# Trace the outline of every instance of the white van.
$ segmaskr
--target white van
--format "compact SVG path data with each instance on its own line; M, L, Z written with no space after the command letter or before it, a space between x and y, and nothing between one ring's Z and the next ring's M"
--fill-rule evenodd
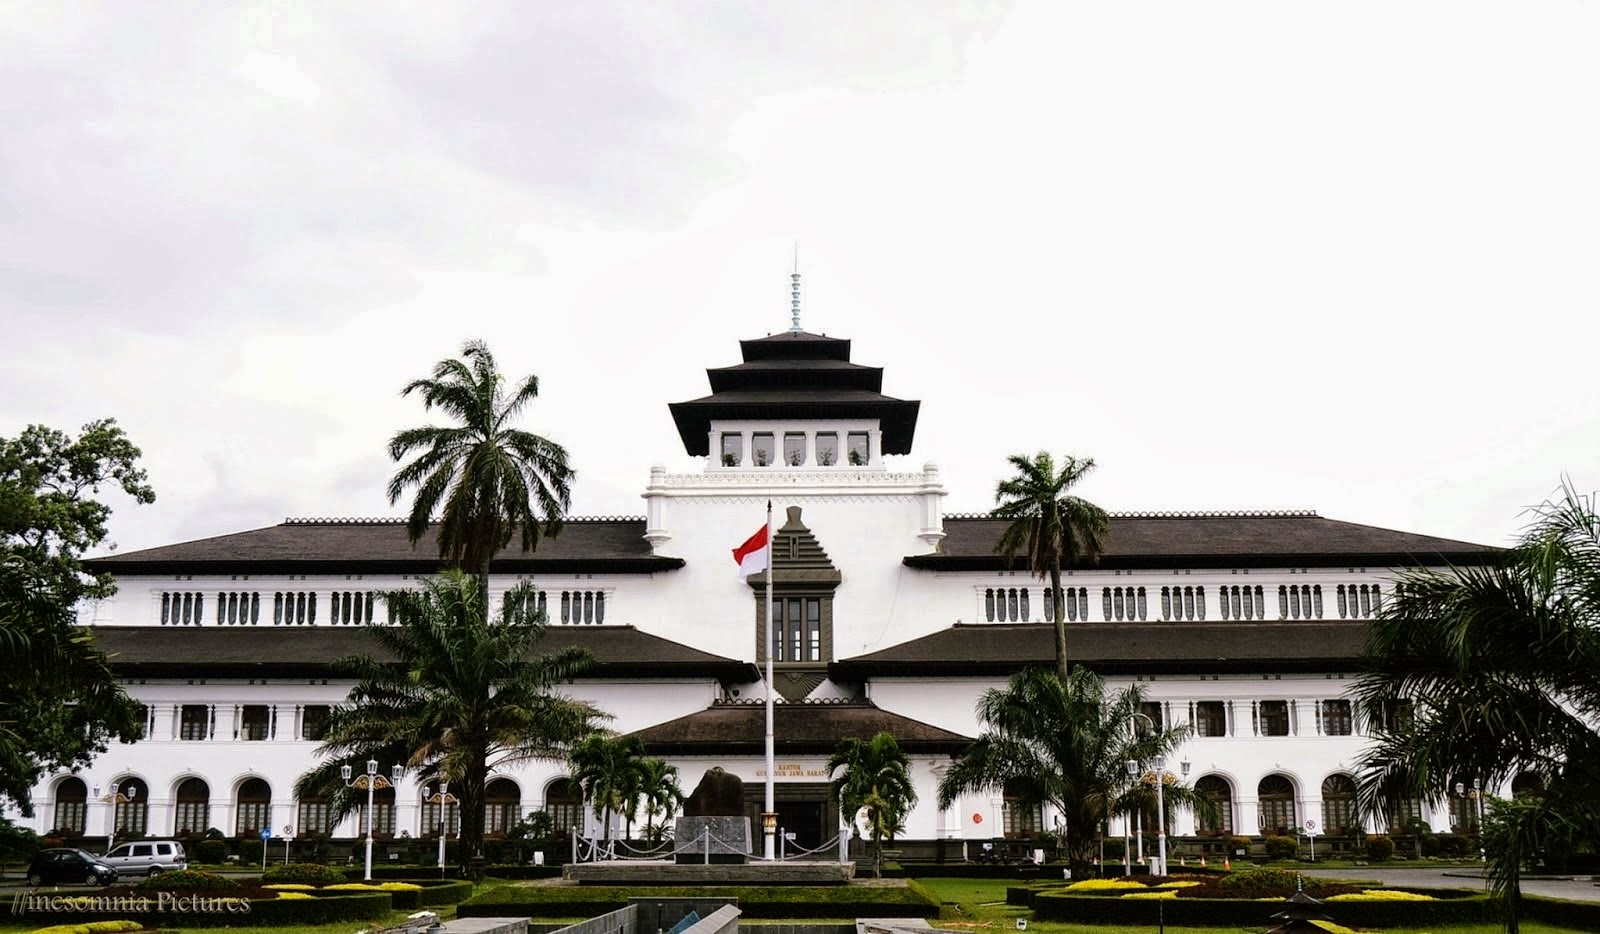
M101 859L117 870L118 874L125 877L139 875L152 876L164 871L185 869L187 865L187 856L182 844L172 840L142 840L119 844Z

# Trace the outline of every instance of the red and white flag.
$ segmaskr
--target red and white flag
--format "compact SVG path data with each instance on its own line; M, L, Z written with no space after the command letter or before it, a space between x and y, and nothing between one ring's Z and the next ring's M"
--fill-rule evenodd
M740 546L732 550L733 558L739 566L739 577L741 581L747 580L749 576L767 570L770 562L770 551L767 525L764 525Z

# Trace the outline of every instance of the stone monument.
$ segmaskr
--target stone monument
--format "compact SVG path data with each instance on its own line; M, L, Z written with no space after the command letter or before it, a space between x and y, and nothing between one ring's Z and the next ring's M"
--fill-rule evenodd
M675 822L674 853L675 863L694 863L744 864L753 852L751 824L745 809L743 782L738 776L726 772L718 766L707 770L685 804L684 813Z

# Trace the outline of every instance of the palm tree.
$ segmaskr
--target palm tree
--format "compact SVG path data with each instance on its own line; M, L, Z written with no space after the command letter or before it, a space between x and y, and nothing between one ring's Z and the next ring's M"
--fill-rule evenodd
M1352 688L1374 735L1361 760L1361 798L1364 809L1376 814L1402 800L1443 800L1458 775L1479 778L1485 788L1499 787L1523 771L1541 775L1548 791L1543 801L1503 810L1502 839L1523 841L1553 833L1600 808L1600 792L1591 780L1600 764L1600 549L1600 513L1566 483L1561 497L1536 509L1519 542L1496 563L1474 567L1405 570L1398 575L1394 594L1368 628L1364 649L1366 671ZM1491 885L1512 904L1519 895L1515 864L1526 846L1486 848Z
M939 785L939 808L950 808L962 794L1002 792L1008 782L1025 782L1039 803L1050 803L1063 818L1062 842L1074 878L1087 878L1094 850L1096 829L1107 815L1129 812L1149 796L1128 774L1127 761L1146 762L1170 754L1190 734L1190 726L1142 732L1135 728L1144 694L1137 684L1108 697L1102 679L1086 669L1075 666L1065 682L1047 668L1030 668L1012 676L1004 689L988 689L980 698L976 711L986 730L953 764ZM1165 776L1164 796L1169 809L1190 808L1207 814L1214 806L1190 787Z
M874 851L874 876L882 876L882 840L903 829L905 814L918 801L910 771L910 760L890 732L880 732L867 741L849 737L841 740L826 765L832 784L833 793L840 803L840 814L846 822L853 824L858 813L865 809Z
M649 757L641 761L641 791L646 817L645 836L652 844L661 842L666 836L665 823L673 818L686 800L678 781L679 773L676 767L659 758Z
M398 502L408 488L417 488L406 526L413 545L427 534L437 513L439 556L477 575L481 587L486 593L490 561L520 530L522 551L535 551L541 536L559 534L575 476L563 447L541 436L510 426L523 407L539 395L538 377L530 374L507 395L492 353L480 340L465 343L461 359L445 359L436 364L431 378L414 380L403 389L402 396L420 392L426 411L437 407L459 423L451 427L425 426L398 431L388 444L391 459L398 462L413 454L417 455L394 473L386 489L390 504Z
M1025 552L1030 570L1039 580L1049 577L1056 638L1056 671L1062 681L1069 680L1067 635L1061 578L1062 567L1080 560L1097 561L1109 526L1109 516L1100 507L1067 492L1094 467L1094 460L1064 456L1058 471L1050 453L1041 451L1031 459L1023 455L1012 454L1007 459L1017 473L996 485L996 505L990 516L1010 521L995 549L1009 559Z
M584 650L537 651L546 626L543 616L528 609L533 587L525 583L509 593L495 622L485 622L479 583L464 572L452 570L422 582L421 590L385 593L391 624L367 627L374 654L336 660L333 669L356 679L345 704L330 712L325 739L317 752L327 760L298 778L295 788L299 797L327 796L336 820L360 804L339 779L338 766L371 758L417 770L419 782L449 781L461 804L463 858L480 852L484 828L486 779L492 770L534 759L560 759L607 716L590 704L560 695L557 686L586 670L593 662Z
M644 782L645 751L642 741L635 735L612 735L597 731L586 737L573 748L569 758L572 777L578 782L596 817L603 821L603 839L609 843L611 837L611 817L613 813L622 814L629 823L630 835Z

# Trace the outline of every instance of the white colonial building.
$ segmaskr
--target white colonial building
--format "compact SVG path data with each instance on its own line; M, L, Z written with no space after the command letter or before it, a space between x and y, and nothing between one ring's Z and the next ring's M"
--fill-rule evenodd
M943 513L940 471L890 472L884 457L911 454L919 404L882 395L883 370L850 361L850 342L797 330L741 343L743 362L709 371L711 395L669 406L688 454L705 458L704 469L685 475L649 468L643 517L576 519L532 554L508 553L493 566L496 593L531 580L550 621L550 644L587 647L598 664L568 690L597 704L679 767L689 786L711 764L743 776L754 815L765 779L761 666L773 652L778 694L776 778L780 821L802 847L825 841L838 827L822 765L839 738L891 730L914 757L920 800L907 822L907 846L924 855L958 855L963 843L1048 831L1055 817L1001 794L971 798L940 812L934 788L941 772L977 731L974 700L1023 666L1052 661L1052 615L1067 617L1074 657L1119 684L1142 682L1156 723L1193 723L1196 734L1180 753L1192 780L1222 803L1222 824L1201 828L1183 814L1174 830L1193 854L1218 835L1290 831L1311 818L1333 836L1357 827L1351 774L1367 730L1347 696L1365 624L1390 593L1393 568L1483 562L1493 551L1485 546L1325 519L1311 513L1133 514L1115 516L1102 561L1066 572L1064 607L1055 607L1040 582L994 553L1001 522ZM144 740L114 747L81 774L52 776L36 789L36 830L102 836L115 826L162 835L211 827L250 837L262 827L353 837L355 819L330 826L325 801L295 800L293 781L313 763L321 721L349 687L328 671L328 660L369 649L364 625L386 623L380 592L407 587L440 567L431 541L412 547L399 521L312 519L98 559L94 568L115 574L120 592L83 613L148 718ZM539 808L594 833L557 761L509 769L490 785L490 833ZM765 625L764 574L740 583L729 551L759 525L769 499L775 504L776 626ZM409 776L373 812L382 834L434 835L438 817ZM1413 811L1442 832L1466 820L1462 801L1418 802ZM103 800L113 782L133 800L114 805Z

